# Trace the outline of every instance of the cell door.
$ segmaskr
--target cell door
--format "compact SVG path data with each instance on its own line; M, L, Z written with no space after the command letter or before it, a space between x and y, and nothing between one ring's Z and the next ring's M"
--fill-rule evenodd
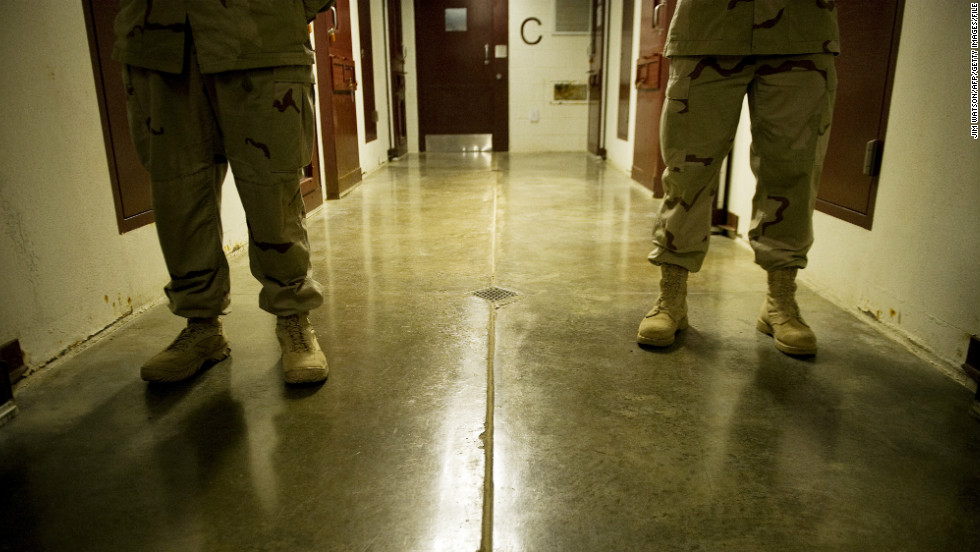
M114 20L119 10L119 2L114 0L86 0L83 4L89 35L90 48L102 121L106 152L119 232L123 233L154 222L151 200L150 176L141 163L132 140L128 124L125 93L122 77L122 65L110 58L115 39L113 31Z
M508 147L507 122L507 0L415 0L415 21L417 50L420 151L506 151Z
M904 0L851 0L837 3L842 49L836 60L838 83L833 123L816 206L818 210L867 229L871 229L881 159L884 154L884 142L904 4Z
M669 60L662 55L674 5L674 0L642 0L641 8L640 41L639 56L637 61L635 85L637 90L636 121L633 162L631 178L654 192L654 197L663 197L662 174L665 168L660 146L660 121L669 69Z
M357 128L357 110L355 94L358 84L356 80L355 57L352 46L352 30L350 26L350 0L339 0L326 12L320 13L314 22L316 44L318 93L320 100L320 119L323 143L323 170L327 199L337 199L343 196L361 181Z

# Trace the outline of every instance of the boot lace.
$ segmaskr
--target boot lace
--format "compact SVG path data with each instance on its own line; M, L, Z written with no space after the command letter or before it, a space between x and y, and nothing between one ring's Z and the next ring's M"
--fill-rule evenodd
M202 324L188 324L180 333L171 344L167 347L166 351L184 351L190 349L198 340L200 336L206 332L208 328Z
M656 302L655 307L654 314L662 312L670 312L669 305L680 292L681 284L680 282L665 282L662 288L661 293Z
M682 289L686 283L686 274L679 273L681 269L671 269L666 269L673 272L665 272L660 284L660 294L655 304L653 312L647 316L652 316L664 312L671 313L671 306L676 305L678 296L682 293Z
M780 275L772 279L770 286L770 296L775 307L779 310L794 318L800 319L801 316L798 304L795 299L795 294L797 286L793 278Z
M308 352L312 350L304 326L297 315L285 317L283 325L293 350L301 352Z

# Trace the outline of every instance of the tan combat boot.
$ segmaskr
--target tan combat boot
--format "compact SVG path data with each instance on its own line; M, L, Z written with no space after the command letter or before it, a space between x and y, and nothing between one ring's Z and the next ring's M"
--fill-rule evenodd
M276 332L282 351L282 367L285 381L290 384L313 383L326 380L328 375L328 369L326 360L306 313L287 316L278 316L277 321Z
M768 292L756 328L765 334L773 336L776 348L782 352L791 355L815 355L817 350L816 336L802 318L795 297L796 285L795 281L797 268L786 268L768 271Z
M175 340L164 350L148 360L141 368L141 378L149 382L178 382L189 378L201 371L227 358L230 352L229 344L222 332L222 325L218 318L191 318Z
M687 291L687 282L689 271L682 267L669 264L661 264L660 295L653 309L645 316L640 325L637 340L640 344L664 347L671 345L675 340L676 331L688 328L686 295Z

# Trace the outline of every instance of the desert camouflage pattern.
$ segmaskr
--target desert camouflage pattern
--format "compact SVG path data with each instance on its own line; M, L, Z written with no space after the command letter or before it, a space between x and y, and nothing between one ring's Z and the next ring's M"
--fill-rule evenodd
M662 154L666 164L663 180L665 195L654 230L654 248L648 259L655 264L670 263L698 272L707 252L721 165L732 147L744 99L748 97L752 134L750 163L757 180L749 238L759 265L768 270L805 267L813 240L812 214L829 136L836 89L835 55L840 51L835 0L678 0L664 52L672 58L660 128Z
M114 31L116 36L112 57L123 64L172 73L181 73L184 69L185 52L192 30L200 71L205 74L263 67L313 64L314 56L306 24L319 12L327 9L335 0L119 0L120 9L115 21Z
M654 248L648 259L655 264L671 263L695 272L700 269L709 245L711 214L715 204L721 165L731 149L746 93L752 122L751 166L757 180L749 238L757 263L767 270L806 267L808 251L813 241L812 214L831 125L836 84L833 53L789 56L680 56L672 58L661 127L662 152L666 165L663 180L665 195L654 230Z
M229 305L229 269L223 250L220 214L221 186L230 163L247 219L251 270L262 286L259 298L260 308L280 316L310 311L322 303L321 286L313 280L303 202L299 186L302 170L312 159L314 134L313 77L310 65L286 66L202 74L191 41L184 55L185 71L179 74L126 65L124 72L130 128L140 159L151 175L153 208L159 239L171 279L165 288L173 313L186 317L212 317L226 312Z
M668 57L704 55L722 56L779 55L822 53L840 53L836 6L837 0L678 0L674 16L669 29L665 52Z

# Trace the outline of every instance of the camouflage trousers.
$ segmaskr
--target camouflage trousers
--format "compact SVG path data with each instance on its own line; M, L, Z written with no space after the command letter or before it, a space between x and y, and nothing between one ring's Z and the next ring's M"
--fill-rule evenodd
M836 75L832 53L788 56L712 57L672 57L660 132L663 156L666 164L663 180L665 195L654 229L654 248L648 259L655 264L670 263L698 272L708 249L712 215L718 190L720 166L732 147L744 99L748 95L752 137L749 162L757 180L749 236L757 264L768 270L806 266L807 254L813 242L812 215L831 124L836 86Z
M124 68L129 124L138 155L151 176L152 200L157 232L170 277L165 289L173 313L186 317L212 317L226 312L230 304L229 266L224 254L221 219L221 188L229 163L247 220L251 274L261 283L259 307L278 316L313 310L322 303L322 288L312 277L304 204L299 186L302 170L311 161L314 136L313 78L310 66L288 66L201 75L193 50L189 47L183 74L171 74L130 66Z

